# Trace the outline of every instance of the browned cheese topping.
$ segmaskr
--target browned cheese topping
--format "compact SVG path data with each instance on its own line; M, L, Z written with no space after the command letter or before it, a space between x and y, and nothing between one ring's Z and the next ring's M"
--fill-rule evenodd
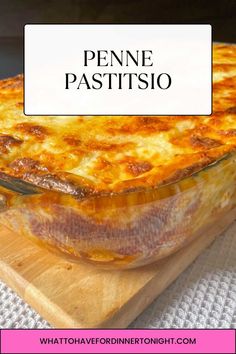
M208 165L236 148L236 45L214 45L213 82L213 114L209 116L146 116L122 116L118 117L108 116L85 117L81 116L25 116L23 112L23 77L19 76L0 81L0 171L23 179L44 187L53 189L55 185L64 192L76 194L78 186L86 188L90 193L113 192L119 192L133 188L156 186L182 178Z

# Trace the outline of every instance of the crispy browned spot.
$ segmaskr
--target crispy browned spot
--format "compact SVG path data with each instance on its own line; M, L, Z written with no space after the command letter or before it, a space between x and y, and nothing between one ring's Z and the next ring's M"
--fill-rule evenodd
M31 123L25 122L24 122L16 125L15 128L20 131L34 136L40 139L41 140L45 138L48 134L48 132L47 128L39 125L35 125Z
M168 179L163 180L163 184L175 182L175 181L180 180L189 176L199 171L212 162L212 160L211 158L206 156L202 161L202 162L192 164L192 165L182 169L178 169L171 175L167 178Z
M6 79L1 81L0 85L1 89L21 89L23 84L23 75L21 74L19 75L18 75L13 78Z
M15 106L18 108L22 108L23 106L23 102L16 102Z
M217 64L213 64L213 72L229 72L230 70L234 70L234 64L228 63L215 63Z
M117 144L105 142L99 141L89 141L84 144L89 150L94 151L92 150L105 151L117 151L128 147L129 146L134 145L131 143L125 143Z
M225 111L228 113L232 114L236 114L236 106L234 106L229 108Z
M108 132L113 135L120 134L135 134L137 133L141 135L146 135L154 133L167 131L169 130L171 125L168 121L163 119L163 121L160 117L144 116L145 117L139 116L141 117L135 117L127 123L124 124L119 127L119 126L115 127L111 127L113 126L107 128L107 132Z
M77 197L78 199L83 198L94 193L94 190L88 187L84 186L79 186L74 183L74 182L63 178L62 176L60 177L54 174L42 174L38 175L33 172L28 172L23 175L25 181L29 182L38 186L46 189L59 191L64 193L71 194Z
M193 147L197 147L208 148L206 149L217 147L221 145L221 142L217 140L211 138L198 136L196 135L192 135L190 138L190 142Z
M222 92L222 87L223 87L227 88L227 92L230 96L230 89L234 89L235 87L235 78L233 77L226 77L228 78L224 78L222 81L213 83L214 94L217 94L219 91Z
M137 176L146 172L147 172L153 168L153 167L151 163L147 161L142 161L144 162L129 162L127 166L127 168L128 172L135 176Z
M96 166L96 169L101 170L102 170L108 167L108 168L112 166L112 162L111 164L107 159L103 158L98 158Z
M47 171L48 169L44 166L43 166L37 161L31 158L20 158L15 160L8 166L11 168L17 173L18 173L22 174L26 172L41 171Z
M6 135L0 135L0 152L3 153L7 153L11 147L16 146L18 146L22 144L23 142L19 139L12 137L14 136Z
M77 137L72 135L67 135L69 136L66 136L62 139L71 146L77 146L81 144L81 140Z
M223 136L231 137L235 137L236 135L236 129L229 129L227 130L219 130L218 133L219 134Z

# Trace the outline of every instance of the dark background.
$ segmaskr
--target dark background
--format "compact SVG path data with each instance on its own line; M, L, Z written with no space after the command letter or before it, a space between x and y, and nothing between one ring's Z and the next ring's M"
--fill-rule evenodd
M236 43L236 0L129 0L0 0L0 78L6 77L17 74L23 71L23 27L25 23L167 23L210 23L213 27L213 41Z

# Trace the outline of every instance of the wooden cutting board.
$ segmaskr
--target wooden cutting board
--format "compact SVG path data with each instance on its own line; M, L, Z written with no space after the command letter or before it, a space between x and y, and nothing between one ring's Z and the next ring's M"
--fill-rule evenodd
M138 269L123 271L105 271L89 265L71 263L37 246L30 241L4 228L0 232L0 278L12 288L53 326L59 328L111 328L126 327L134 319L188 266L229 224L234 218L235 213L227 215L227 220L223 220L186 247L169 257L154 264Z

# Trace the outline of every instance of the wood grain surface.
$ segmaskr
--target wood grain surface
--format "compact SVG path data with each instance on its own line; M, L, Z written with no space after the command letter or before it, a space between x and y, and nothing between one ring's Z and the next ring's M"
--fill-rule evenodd
M190 244L173 255L154 264L139 269L114 271L105 271L86 264L71 263L58 256L52 254L34 244L30 241L4 228L0 231L0 278L12 288L53 326L59 328L119 328L127 326L200 254L235 218L235 209L218 223L209 229Z

